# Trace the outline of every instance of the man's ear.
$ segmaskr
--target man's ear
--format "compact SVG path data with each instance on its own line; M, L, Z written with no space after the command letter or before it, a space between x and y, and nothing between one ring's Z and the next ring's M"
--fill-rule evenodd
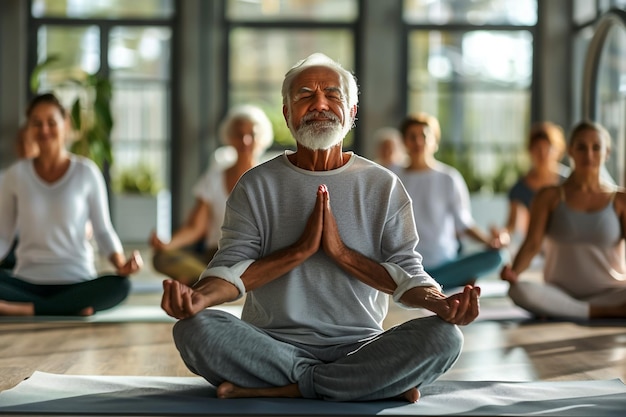
M283 105L283 109L282 110L285 121L287 124L288 126L289 124L289 111L286 105Z
M357 112L357 105L355 105L351 108L350 113L351 122L352 126L355 124Z

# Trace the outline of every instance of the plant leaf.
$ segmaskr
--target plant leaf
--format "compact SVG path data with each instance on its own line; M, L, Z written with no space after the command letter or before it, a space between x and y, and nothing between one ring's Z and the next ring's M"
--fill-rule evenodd
M46 69L52 64L60 60L60 55L54 54L49 56L42 62L36 65L32 72L30 76L30 89L32 93L36 93L39 91L40 83L40 75L42 71Z

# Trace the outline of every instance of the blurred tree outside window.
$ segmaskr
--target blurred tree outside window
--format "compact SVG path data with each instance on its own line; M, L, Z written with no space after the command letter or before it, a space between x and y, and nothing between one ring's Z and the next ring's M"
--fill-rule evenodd
M322 51L339 62L347 69L352 71L354 67L354 40L351 31L343 29L316 29L296 30L235 28L230 32L229 81L229 101L231 105L246 103L253 103L263 108L272 121L275 134L275 146L284 147L294 147L295 143L286 125L282 112L281 87L285 72L296 62L315 52ZM351 145L348 139L346 146Z
M131 18L142 18L146 19L157 18L169 18L173 16L174 10L173 0L32 0L32 15L36 18L54 17L61 18L81 19L92 18L112 19Z
M287 21L302 20L318 22L348 22L356 20L358 16L358 2L354 0L259 0L255 1L243 0L227 0L226 17L232 21Z
M153 172L154 182L169 189L170 169L169 151L171 139L171 45L174 5L172 0L33 0L31 10L36 36L36 50L31 60L39 65L51 56L57 56L57 60L43 69L39 75L39 92L54 90L65 105L70 106L80 90L64 80L83 77L88 74L108 79L112 87L111 109L113 121L113 129L111 135L113 162L108 172L113 178L138 167L144 172L148 170Z
M405 0L404 18L408 28L407 55L407 112L424 111L437 117L441 123L442 136L437 157L460 170L471 191L503 192L507 190L527 164L525 145L531 117L530 103L533 74L533 26L537 20L536 0L487 0L478 2L453 0Z
M253 2L242 0L227 0L225 14L231 28L228 35L228 106L246 103L255 104L263 108L272 122L275 135L274 148L294 148L295 143L285 123L282 111L281 85L286 71L298 61L315 52L322 52L339 62L349 71L355 71L355 23L358 17L358 0L261 0ZM348 148L353 144L355 133L351 132L343 143Z

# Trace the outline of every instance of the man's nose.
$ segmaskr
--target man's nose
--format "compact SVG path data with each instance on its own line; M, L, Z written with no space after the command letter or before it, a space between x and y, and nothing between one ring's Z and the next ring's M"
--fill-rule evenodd
M326 96L323 92L319 91L315 93L313 100L310 107L310 110L323 111L329 110L329 102Z

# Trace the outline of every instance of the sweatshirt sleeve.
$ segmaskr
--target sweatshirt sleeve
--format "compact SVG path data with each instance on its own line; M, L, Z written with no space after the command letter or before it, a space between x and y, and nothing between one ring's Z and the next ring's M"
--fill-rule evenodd
M408 289L420 286L431 286L441 290L441 285L425 271L422 264L422 256L416 249L419 239L416 230L411 201L407 200L397 213L389 218L386 224L383 244L384 252L389 254L386 261L380 263L387 271L398 287L393 294L393 300L400 305L404 306L399 300Z

